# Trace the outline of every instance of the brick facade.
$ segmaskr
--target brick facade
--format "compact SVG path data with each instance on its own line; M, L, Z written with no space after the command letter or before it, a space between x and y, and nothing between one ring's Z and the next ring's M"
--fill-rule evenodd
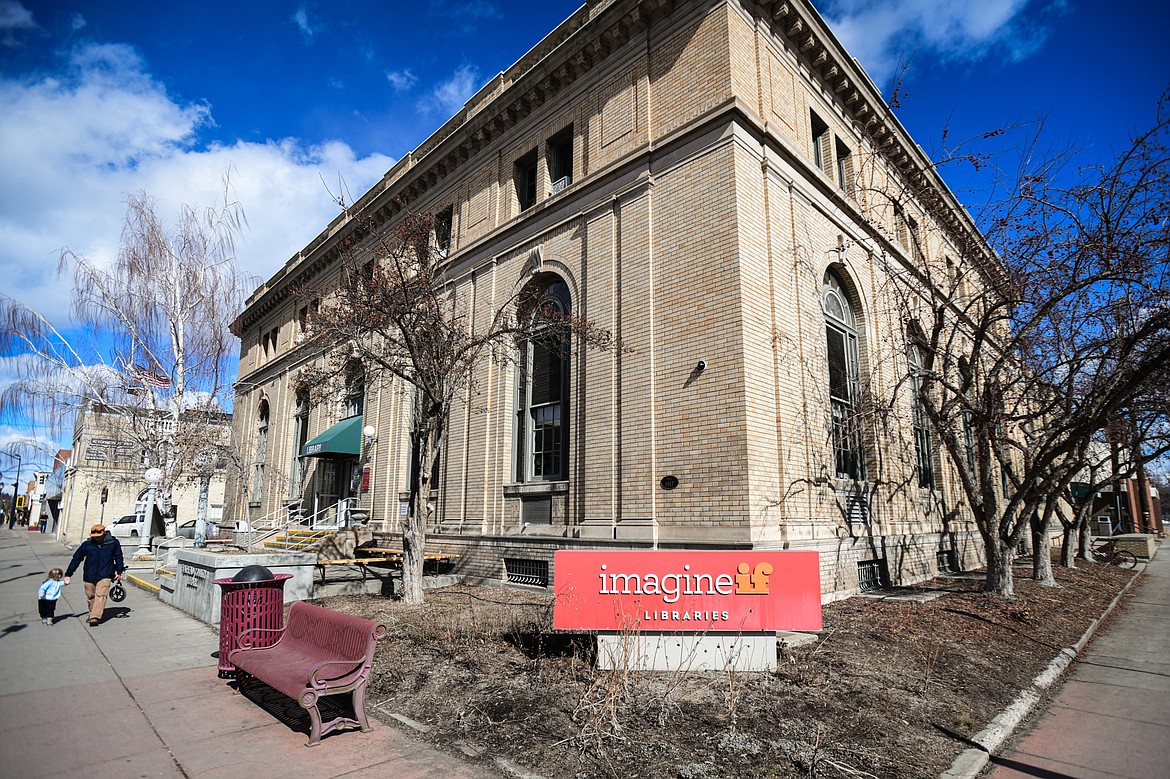
M554 549L576 546L698 546L815 549L822 554L822 588L827 598L858 590L858 563L877 559L895 582L933 576L942 551L953 550L965 566L978 564L978 544L945 468L935 490L918 489L906 381L902 270L943 268L950 240L974 228L868 82L807 3L665 2L658 0L591 1L499 78L360 200L357 206L393 220L392 197L403 197L413 210L452 210L451 264L461 298L481 324L535 272L558 275L568 286L574 311L613 331L625 348L610 352L576 350L570 361L566 479L519 480L515 461L517 370L484 361L472 395L448 420L432 542L460 554L459 571L485 581L504 581L504 557L551 560ZM323 361L298 343L296 284L306 281L323 288L337 271L345 223L339 218L252 296L239 322L243 345L235 420L237 440L247 452L264 399L269 413L267 484L259 501L236 494L231 510L257 518L313 504L323 464L310 460L305 480L293 483L295 386L302 366ZM893 410L864 426L867 467L860 483L839 480L834 469L822 287L830 268L841 278L856 316L861 384ZM369 471L369 489L355 492L378 532L395 532L409 475L409 392L396 384L370 384L363 421L378 431L354 464ZM559 151L550 141L572 136L570 184L553 192ZM309 436L325 431L340 415L327 403L311 411ZM929 209L905 193L904 181L923 178L937 196ZM519 180L534 163L535 203L525 210ZM908 246L907 213L926 249Z

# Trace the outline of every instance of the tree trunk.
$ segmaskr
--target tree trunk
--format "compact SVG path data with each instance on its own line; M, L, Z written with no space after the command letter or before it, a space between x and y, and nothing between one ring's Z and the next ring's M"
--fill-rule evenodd
M1076 526L1077 532L1077 546L1076 559L1089 561L1089 520L1091 513L1091 501L1090 504L1078 511Z
M1152 533L1154 524L1145 464L1143 454L1141 450L1141 441L1131 417L1131 429L1133 433L1131 451L1131 458L1134 462L1136 467L1135 477L1136 481L1137 496L1134 502L1136 512L1139 516L1135 517L1135 532Z
M423 570L426 536L425 508L416 501L414 510L410 514L403 529L403 579L402 601L409 604L420 604L424 602L423 578Z
M1038 514L1033 515L1033 579L1044 586L1056 587L1057 583L1053 574L1051 560L1051 553L1048 538L1048 532L1051 510L1046 508L1042 515Z
M430 463L432 448L431 430L425 428L416 430L415 439L418 443L414 482L411 486L412 493L408 518L403 530L403 584L402 601L411 604L420 604L424 602L423 578L427 525L427 505L429 497Z
M1061 543L1061 563L1062 567L1072 569L1076 568L1075 561L1075 548L1077 537L1076 524L1064 524Z
M1014 547L996 536L987 546L988 556L985 589L988 593L1001 598L1009 599L1014 597L1014 586L1012 576L1012 561L1014 554Z
M409 516L403 531L403 589L402 598L405 603L420 604L424 602L423 574L424 570L426 539L430 516L430 506L431 476L435 465L434 460L441 448L443 429L440 415L432 415L425 418L424 426L415 432L419 443L417 473L412 489Z

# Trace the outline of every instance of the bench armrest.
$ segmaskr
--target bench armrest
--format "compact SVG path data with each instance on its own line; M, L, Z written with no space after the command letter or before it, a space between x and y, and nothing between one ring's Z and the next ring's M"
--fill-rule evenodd
M327 682L318 679L318 673L330 666L344 666L352 670L359 670L366 660L328 660L318 663L309 675L308 686L319 688L327 686Z
M274 633L282 635L285 628L262 628L254 627L241 632L237 638L237 649L253 649L252 641L260 637L259 634ZM250 634L256 634L255 636Z

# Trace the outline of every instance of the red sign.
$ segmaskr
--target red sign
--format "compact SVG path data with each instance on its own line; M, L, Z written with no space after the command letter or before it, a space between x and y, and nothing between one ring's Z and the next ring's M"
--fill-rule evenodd
M818 552L805 551L682 551L557 551L554 556L555 584L554 628L572 630L629 630L675 632L769 632L783 630L819 630L822 626Z

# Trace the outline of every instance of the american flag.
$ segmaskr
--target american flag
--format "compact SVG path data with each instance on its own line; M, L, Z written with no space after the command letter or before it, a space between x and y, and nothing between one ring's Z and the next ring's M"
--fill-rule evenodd
M145 387L162 388L170 387L170 381L169 377L165 375L137 365L132 367L132 377L134 381Z

